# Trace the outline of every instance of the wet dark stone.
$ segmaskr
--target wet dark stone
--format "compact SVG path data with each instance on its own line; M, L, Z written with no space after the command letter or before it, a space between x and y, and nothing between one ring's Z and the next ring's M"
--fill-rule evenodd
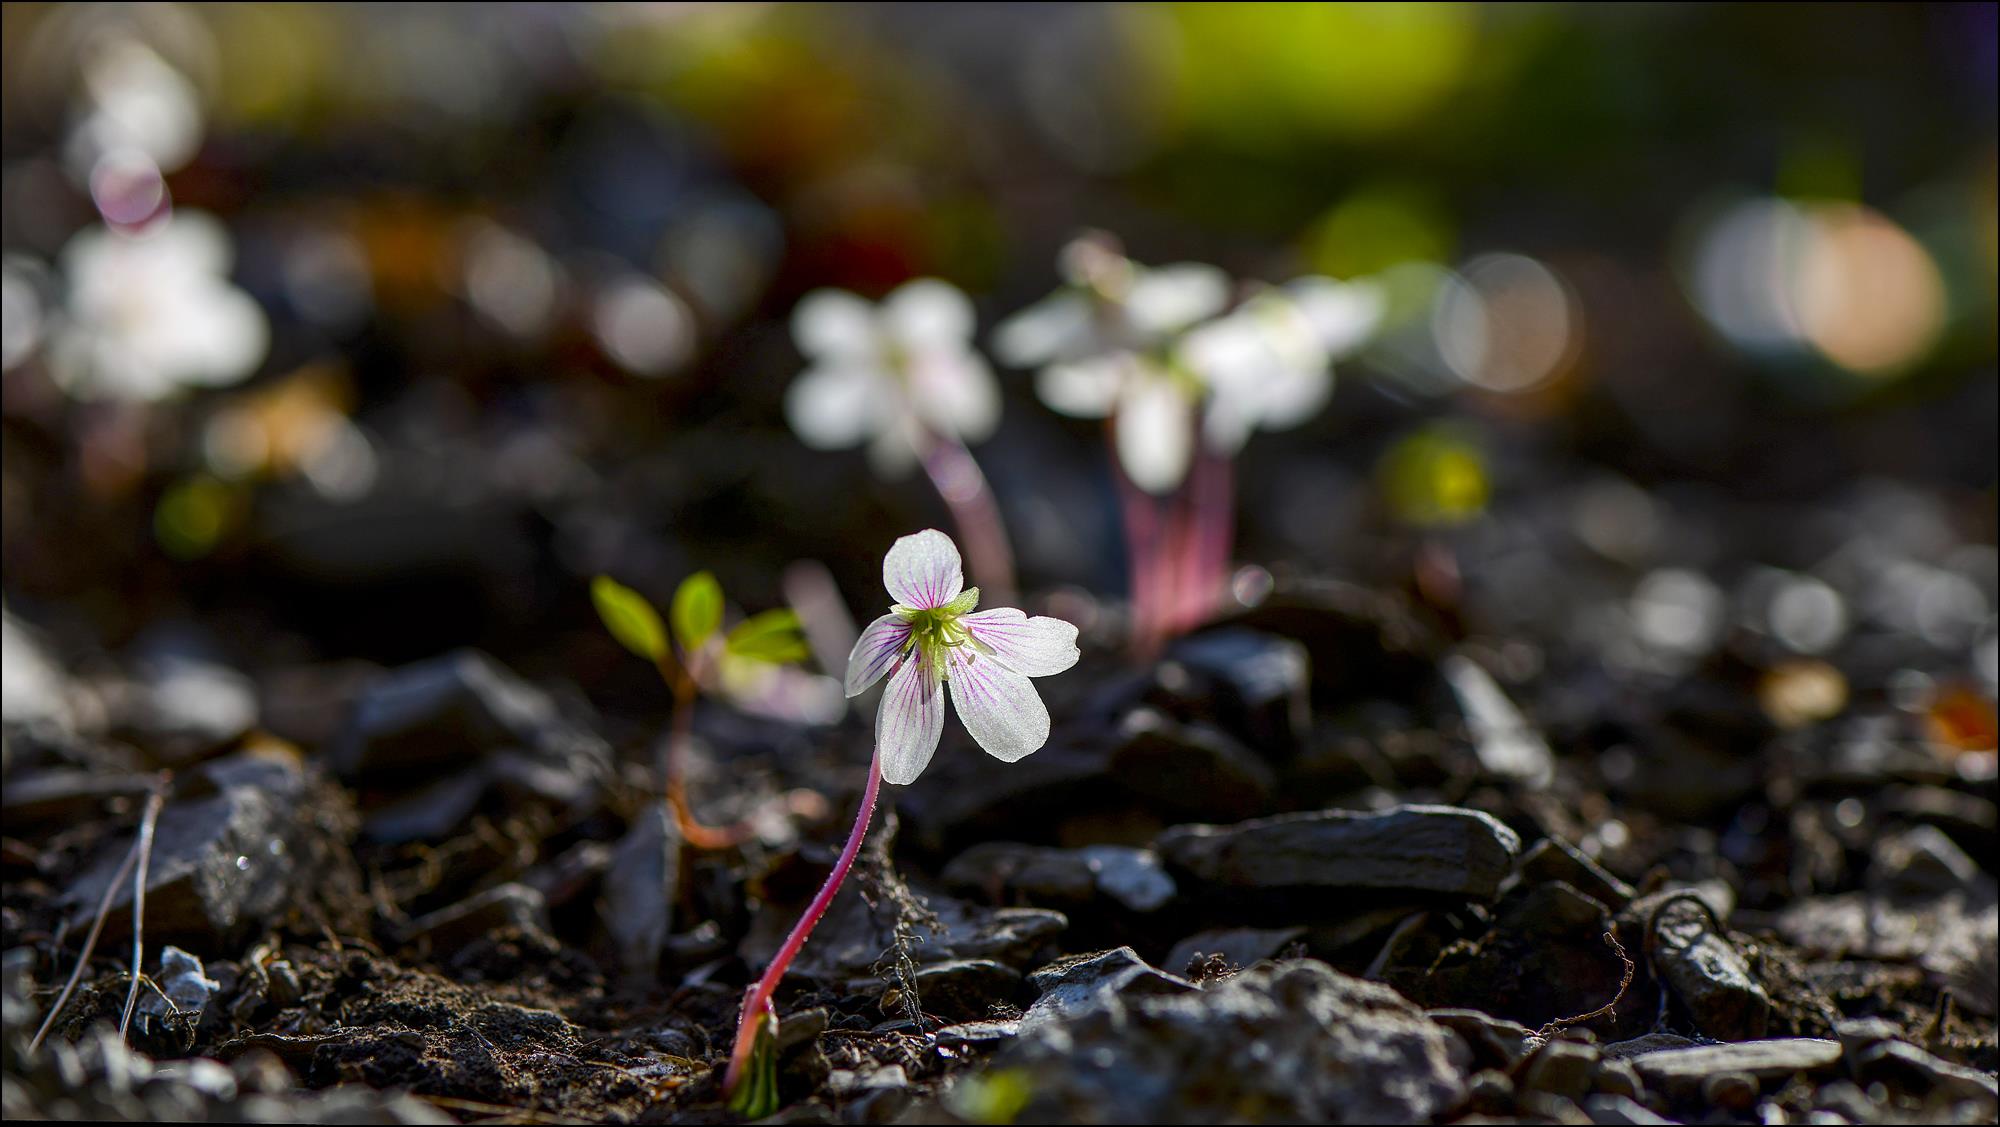
M1769 995L1751 971L1743 955L1717 924L1715 915L1704 904L1683 893L1664 892L1634 902L1620 920L1638 922L1627 934L1641 935L1652 965L1702 1033L1720 1040L1743 1041L1763 1037L1770 1027L1772 1005Z
M1521 1064L1514 1075L1519 1088L1547 1093L1575 1101L1580 1100L1590 1091L1600 1057L1598 1049L1593 1045L1553 1039L1544 1044Z
M523 681L482 652L463 650L388 672L359 694L342 733L327 750L328 767L363 790L388 792L381 814L371 814L367 831L379 840L407 840L450 830L491 790L573 808L589 802L610 774L610 752L603 740L564 717L551 697ZM392 799L412 791L423 792L401 808Z
M1263 755L1277 760L1295 752L1304 740L1309 723L1310 662L1304 645L1290 639L1249 629L1223 628L1182 639L1171 647L1147 697L1184 719L1212 713L1220 726Z
M1311 679L1311 694L1316 707L1336 706L1349 701L1383 698L1414 703L1433 692L1439 683L1436 660L1444 646L1438 629L1400 597L1341 581L1307 578L1285 582L1264 601L1226 624L1294 639L1306 647Z
M1612 919L1603 904L1564 883L1553 881L1513 890L1499 904L1492 928L1474 943L1444 952L1420 993L1429 1002L1470 1004L1533 1027L1590 1012L1610 1002L1617 993L1625 966L1605 938Z
M1544 788L1553 778L1554 760L1544 736L1528 722L1489 673L1469 658L1454 653L1440 662L1440 668L1462 714L1466 731L1482 769L1491 776L1516 782L1530 788Z
M1023 977L1019 970L989 959L963 959L922 966L917 971L915 982L924 1012L951 1022L969 1022L988 1018L996 1006L1012 1006L1019 1003Z
M1007 842L989 842L970 848L947 864L940 876L954 892L1005 902L1022 902L1069 911L1086 908L1102 899L1131 912L1150 913L1172 901L1177 888L1152 851L1122 846L1088 846L1072 850Z
M2000 1111L2000 1081L1988 1073L1945 1061L1902 1039L1893 1025L1879 1019L1842 1022L1838 1032L1851 1075L1862 1085L1880 1083L1920 1101L1969 1105L1988 1120Z
M1187 969L1198 961L1219 957L1230 968L1247 967L1262 959L1277 957L1307 936L1307 929L1300 927L1280 928L1231 928L1207 930L1185 937L1173 946L1163 965L1180 973L1190 973Z
M603 880L603 921L617 950L619 963L629 981L638 987L650 986L657 977L661 954L672 929L673 909L681 888L681 838L673 816L664 801L645 807L611 855Z
M1502 1069L1511 1069L1521 1060L1533 1042L1534 1032L1518 1023L1473 1009L1442 1008L1426 1010L1426 1016L1458 1034L1474 1052L1476 1060L1481 1064Z
M545 903L539 891L519 883L507 882L427 914L411 922L401 935L405 943L426 945L436 954L447 954L495 932L508 930L546 937L549 930Z
M265 926L300 890L303 883L324 876L306 869L320 849L319 824L300 812L308 787L301 765L288 755L243 753L210 763L181 781L182 798L169 802L158 817L148 877L145 922L147 939L174 942L199 955L225 954L231 940L247 928ZM129 836L109 841L63 897L74 927L86 926L132 843ZM105 933L111 937L130 929L131 882L128 877L114 895Z
M1888 896L1901 899L1925 899L1973 889L1978 884L1981 873L1978 863L1941 831L1931 826L1918 826L1883 836L1874 842L1868 877L1871 887Z
M1129 946L1086 955L1069 956L1031 972L1027 982L1039 995L1020 1022L1022 1032L1034 1030L1062 1016L1090 1007L1107 995L1132 996L1145 994L1180 993L1197 989L1192 982L1149 966Z
M1517 871L1525 884L1560 880L1598 900L1614 911L1623 907L1637 894L1634 889L1568 843L1556 838L1545 838L1529 848L1520 860Z
M1120 728L1121 741L1110 757L1109 772L1121 784L1169 820L1239 820L1270 810L1275 779L1271 768L1257 754L1222 730L1201 723L1177 723L1150 709L1139 709L1128 716Z
M1840 1042L1813 1038L1785 1038L1663 1049L1634 1054L1626 1058L1648 1085L1682 1096L1696 1094L1710 1076L1726 1073L1744 1073L1763 1081L1826 1069L1838 1063L1841 1057Z
M1186 989L1173 993L1098 993L1085 1004L1023 1031L995 1057L994 1069L1019 1069L1034 1079L1017 1122L1209 1123L1245 1120L1359 1123L1425 1121L1458 1103L1465 1081L1465 1051L1458 1039L1387 987L1348 977L1310 960L1253 967L1202 990Z
M1208 888L1240 892L1282 894L1284 890L1325 888L1368 889L1492 899L1520 847L1514 832L1485 813L1452 807L1410 805L1373 813L1330 811L1283 815L1225 826L1195 825L1173 827L1160 836L1155 846L1171 869Z

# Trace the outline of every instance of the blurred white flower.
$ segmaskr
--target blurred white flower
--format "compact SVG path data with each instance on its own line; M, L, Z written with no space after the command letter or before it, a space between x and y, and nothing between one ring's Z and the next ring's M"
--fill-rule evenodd
M1233 312L1187 332L1176 348L1177 361L1204 383L1209 393L1204 412L1203 435L1211 451L1233 456L1255 429L1284 429L1301 424L1326 405L1333 389L1333 362L1359 348L1380 321L1386 303L1380 289L1364 282L1346 283L1311 276L1253 296Z
M1002 322L994 335L995 352L1011 367L1038 367L1037 394L1053 410L1079 418L1113 417L1114 445L1125 473L1144 490L1157 493L1173 490L1185 475L1193 450L1193 418L1202 387L1170 363L1170 345L1178 334L1227 307L1231 287L1227 274L1212 266L1189 262L1150 269L1124 257L1107 237L1087 234L1066 246L1061 260L1068 286Z
M166 222L135 236L94 226L71 238L58 260L67 286L66 319L53 340L54 372L67 391L79 397L149 401L168 397L183 388L232 385L249 376L266 356L270 330L261 306L226 277L233 256L229 236L219 221L202 213L179 212Z
M867 443L876 472L889 476L905 472L914 462L930 434L975 443L991 434L1000 417L1000 391L986 362L972 346L975 312L963 293L943 281L922 278L897 288L878 307L851 293L828 289L806 295L792 318L792 337L811 365L788 389L785 405L788 421L801 440L815 449L839 449Z

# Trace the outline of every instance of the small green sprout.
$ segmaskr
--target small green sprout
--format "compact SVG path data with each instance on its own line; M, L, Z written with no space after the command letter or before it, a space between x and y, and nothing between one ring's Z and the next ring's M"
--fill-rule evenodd
M652 663L674 696L673 732L662 748L658 770L666 796L683 837L699 848L722 848L741 842L748 834L748 826L710 827L695 819L688 805L680 767L691 732L693 705L703 689L746 665L794 664L810 656L796 613L786 608L752 615L719 638L726 605L721 587L711 572L701 571L681 582L670 603L671 639L659 613L643 595L606 576L596 576L591 585L592 602L608 631L624 648Z

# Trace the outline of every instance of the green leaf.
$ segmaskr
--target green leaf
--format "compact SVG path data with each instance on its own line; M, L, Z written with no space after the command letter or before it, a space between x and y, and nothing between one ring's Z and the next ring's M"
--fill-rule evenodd
M732 1112L752 1120L765 1118L776 1113L781 1106L777 1083L775 1043L777 1020L774 1014L768 1012L757 1017L758 1026L750 1058L734 1091L728 1094L727 1106Z
M606 576L600 575L593 580L591 587L592 599L600 617L609 631L620 644L638 656L657 662L666 653L667 641L664 627L657 612L644 596Z
M810 655L810 649L802 635L796 612L787 607L756 614L732 629L725 640L728 653L743 658L776 664L802 661Z
M700 648L720 627L723 607L723 595L719 584L712 573L704 570L688 577L675 592L671 606L671 617L674 633L684 651L691 653Z

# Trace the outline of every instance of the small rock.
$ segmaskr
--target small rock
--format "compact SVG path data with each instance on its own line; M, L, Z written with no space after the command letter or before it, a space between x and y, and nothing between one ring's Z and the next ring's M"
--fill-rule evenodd
M992 960L982 959L959 959L919 967L915 980L923 1010L948 1022L964 1022L985 1019L999 1006L1013 1006L1018 999L1024 977L1018 970Z
M1879 838L1875 842L1868 876L1870 885L1885 895L1901 899L1925 899L1973 889L1981 877L1980 866L1954 842L1937 828L1926 825L1911 828Z
M1653 933L1647 942L1653 964L1701 1032L1721 1040L1742 1041L1763 1037L1769 1027L1772 1003L1762 985L1753 976L1741 953L1720 929L1712 910L1680 893L1664 892L1636 901L1621 920L1638 920Z
M1756 1078L1746 1073L1735 1071L1725 1071L1712 1074L1704 1078L1701 1084L1702 1099L1709 1104L1730 1111L1745 1112L1755 1105L1760 1093L1760 1087Z
M1638 1099L1644 1095L1644 1085L1635 1069L1624 1059L1605 1059L1600 1061L1593 1079L1593 1091L1600 1093Z
M258 702L253 682L240 673L190 653L174 651L141 660L133 680L112 694L112 733L146 748L165 764L181 764L201 758L237 740L254 727L258 719Z
M1690 1038L1676 1034L1661 1032L1656 1032L1625 1040L1607 1043L1601 1048L1606 1061L1623 1060L1646 1053L1696 1046L1697 1042Z
M1506 1073L1492 1069L1486 1069L1473 1074L1467 1083L1461 1106L1464 1111L1471 1114L1498 1117L1511 1114L1515 1106L1515 1085Z
M404 943L426 942L434 953L448 953L499 930L509 929L545 937L549 930L545 904L540 893L522 883L507 882L413 920L402 934Z
M1535 1039L1535 1033L1519 1023L1496 1017L1477 1010L1447 1008L1425 1010L1427 1017L1459 1034L1472 1049L1477 1059L1503 1069L1511 1069L1521 1060Z
M1977 1116L1990 1120L2000 1111L2000 1083L1992 1074L1944 1061L1905 1041L1884 1039L1847 1050L1849 1068L1856 1080L1866 1085L1879 1082L1923 1100L1940 1103L1971 1104ZM1847 1031L1843 1029L1843 1042L1848 1040Z
M1245 1119L1350 1123L1427 1121L1456 1103L1464 1083L1464 1048L1457 1039L1387 987L1342 975L1312 960L1253 967L1203 990L1184 989L1174 993L1098 993L1090 1002L1023 1032L996 1056L992 1070L1016 1069L1029 1078L1017 1122L1217 1123Z
M152 979L160 991L142 993L139 1012L165 1017L171 1011L198 1021L208 1002L221 986L216 980L208 977L200 959L177 947L168 944L161 953L160 970Z
M1302 744L1309 722L1310 663L1304 645L1286 638L1243 628L1223 628L1182 639L1169 649L1168 659L1201 683L1189 694L1210 706L1222 724L1253 748L1275 758L1290 755Z
M1669 1125L1676 1122L1654 1112L1630 1097L1600 1094L1591 1096L1584 1101L1583 1108L1592 1123L1607 1125L1630 1125L1634 1127L1654 1127L1658 1125Z
M661 953L671 930L673 909L680 887L681 840L674 818L664 801L645 807L614 851L604 877L601 916L617 950L620 964L628 980L637 987L650 986L656 979Z
M1527 1058L1517 1071L1517 1081L1520 1087L1577 1101L1590 1091L1599 1060L1599 1052L1594 1045L1562 1040L1551 1040Z
M271 920L298 889L302 854L313 855L320 844L309 837L316 823L299 815L307 782L296 760L287 756L241 753L206 764L200 773L183 777L184 794L212 784L216 793L174 800L165 806L157 821L148 878L145 922L147 938L179 943L196 952L218 954L239 930ZM74 926L88 926L108 882L116 875L132 842L127 838L108 842L63 898ZM113 895L109 935L130 929L130 879Z
M1656 1086L1678 1094L1693 1094L1712 1075L1729 1072L1744 1073L1763 1081L1829 1068L1841 1060L1841 1045L1836 1041L1813 1038L1783 1038L1665 1049L1635 1054L1626 1058L1649 1086Z
M1554 759L1546 741L1527 721L1485 669L1467 657L1455 654L1444 658L1439 669L1457 699L1481 766L1492 776L1513 781L1531 789L1545 788L1554 776Z
M1118 782L1173 820L1199 819L1229 821L1250 817L1269 810L1275 784L1273 771L1258 755L1221 730L1199 723L1176 723L1144 707L1129 715L1120 728L1121 741L1110 757L1110 772Z
M77 824L102 815L106 801L117 798L137 798L147 793L155 782L151 774L106 774L102 772L64 768L46 768L24 771L10 777L0 795L0 807L10 834L19 834L25 829Z
M1163 963L1168 968L1187 968L1200 958L1217 956L1232 967L1243 968L1263 959L1276 957L1307 935L1305 927L1270 928L1234 928L1207 930L1189 936L1176 943Z
M1567 842L1553 837L1543 839L1528 849L1519 862L1517 872L1525 883L1561 881L1598 900L1614 911L1621 908L1636 896L1635 890Z
M1192 982L1150 967L1128 946L1088 955L1070 956L1036 970L1028 976L1028 982L1040 995L1021 1020L1021 1030L1029 1031L1097 1003L1110 994L1118 996L1188 992L1197 989Z
M1068 849L991 841L968 849L947 865L941 875L948 886L958 892L1008 900L1019 899L1040 906L1074 910L1087 907L1101 896L1132 912L1149 913L1171 902L1178 889L1151 850L1105 845Z
M1223 826L1197 825L1173 827L1159 837L1155 848L1173 868L1216 890L1278 893L1303 888L1365 888L1492 899L1520 847L1514 832L1485 813L1452 807L1407 805L1376 813L1328 811L1284 815Z
M465 650L387 672L359 694L341 735L328 750L327 763L336 773L367 788L406 791L416 785L432 785L442 776L484 773L484 780L508 793L574 808L591 800L610 773L610 749L600 738L569 721L550 698L483 653ZM371 837L382 828L370 825Z

